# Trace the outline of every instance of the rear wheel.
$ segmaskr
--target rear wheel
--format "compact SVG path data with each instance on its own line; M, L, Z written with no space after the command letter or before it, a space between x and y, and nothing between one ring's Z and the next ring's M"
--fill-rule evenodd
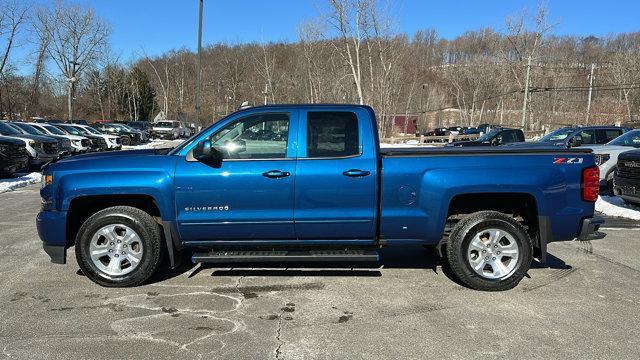
M455 275L465 284L474 289L486 291L499 291L511 289L519 283L530 267L533 257L532 241L523 226L509 215L494 211L481 211L469 215L456 224L449 237L446 248L447 259Z
M162 253L161 238L159 226L150 215L140 209L124 206L117 206L102 210L93 215L83 224L78 232L75 249L77 261L84 274L91 280L103 286L112 287L123 287L139 285L149 278L160 266Z

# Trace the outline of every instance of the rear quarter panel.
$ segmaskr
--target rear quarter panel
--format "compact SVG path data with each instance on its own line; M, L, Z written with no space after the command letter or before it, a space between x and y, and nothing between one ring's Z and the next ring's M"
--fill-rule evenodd
M427 243L438 243L442 237L450 202L456 195L479 193L503 193L505 197L512 193L531 194L535 199L539 216L548 216L552 226L553 237L555 241L574 239L578 235L582 217L593 216L594 204L581 200L581 178L583 169L594 165L593 154L570 154L566 155L545 153L547 154L439 155L382 157L381 235L388 239L416 240ZM554 159L560 157L582 158L582 164L554 164Z

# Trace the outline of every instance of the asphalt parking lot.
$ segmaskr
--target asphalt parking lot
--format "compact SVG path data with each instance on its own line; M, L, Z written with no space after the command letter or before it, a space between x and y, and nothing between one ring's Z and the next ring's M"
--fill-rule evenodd
M605 240L550 244L550 260L545 266L537 265L516 289L501 293L484 293L467 289L457 284L435 255L422 248L389 248L384 251L382 265L355 269L344 266L328 268L226 268L185 266L142 287L126 289L100 288L81 275L71 250L67 266L53 265L41 248L33 221L39 206L38 185L0 194L0 346L4 357L20 359L51 358L132 358L136 357L173 358L307 359L542 358L582 359L587 358L639 358L640 349L640 225L632 222L614 222Z

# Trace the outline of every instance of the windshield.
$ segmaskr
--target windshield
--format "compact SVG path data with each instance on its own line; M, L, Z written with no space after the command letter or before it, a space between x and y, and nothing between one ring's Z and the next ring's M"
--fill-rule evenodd
M95 129L90 126L82 127L82 129L83 129L89 133L97 135L103 135L102 133Z
M29 134L34 135L45 135L44 133L32 126L27 124L12 124L15 126L20 128Z
M7 124L3 122L0 122L0 134L5 135L13 136L16 135L21 135L22 133Z
M501 131L500 129L494 129L489 132L483 135L476 140L476 141L481 142L490 141L497 133Z
M630 131L614 139L607 144L607 145L630 146L628 147L640 148L640 130L636 130Z
M153 125L156 127L160 127L173 128L174 126L175 125L171 122L158 122Z
M60 127L65 131L73 135L83 135L83 133L79 131L79 130L72 126L67 126L61 125Z
M561 142L566 139L569 135L573 134L576 130L577 129L571 128L562 128L564 129L559 129L552 132L546 135L539 140L539 142Z
M79 131L80 131L80 133L84 135L86 134L90 134L89 131L88 132L85 128L78 126L70 126L73 128Z
M63 131L59 129L54 126L50 125L42 125L42 127L43 127L51 133L57 135L67 135Z

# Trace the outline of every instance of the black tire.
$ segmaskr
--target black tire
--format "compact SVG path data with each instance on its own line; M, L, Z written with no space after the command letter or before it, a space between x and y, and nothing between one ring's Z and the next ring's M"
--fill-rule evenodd
M75 247L76 259L83 273L92 281L102 286L109 287L128 287L140 285L156 272L162 262L163 250L161 233L159 226L149 214L139 209L126 206L115 206L100 211L94 214L82 224L77 234ZM139 264L130 273L120 276L111 276L98 269L91 259L89 253L89 248L92 237L100 228L112 224L123 224L134 230L140 238L144 250Z
M128 136L123 136L121 139L121 143L123 146L127 146L131 145L131 138Z
M467 216L456 224L449 237L446 248L447 260L453 272L459 280L471 288L483 291L502 291L514 288L522 279L530 268L533 258L533 247L532 242L524 227L511 216L495 211L480 211ZM469 262L468 250L470 242L477 233L487 228L496 228L510 234L518 245L519 255L514 269L511 274L499 279L489 279L477 274Z

